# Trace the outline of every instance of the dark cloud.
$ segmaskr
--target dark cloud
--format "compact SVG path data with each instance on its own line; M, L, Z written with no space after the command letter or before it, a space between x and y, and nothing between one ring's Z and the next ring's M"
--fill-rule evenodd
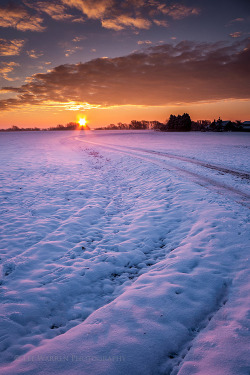
M14 106L29 104L42 104L48 102L60 103L71 102L83 103L87 102L94 105L108 106L119 105L163 105L185 103L191 103L203 101L213 101L225 99L245 99L250 98L250 72L249 68L250 54L250 41L249 39L232 44L218 43L200 43L184 41L176 45L167 44L155 47L151 47L124 57L109 59L96 59L85 63L62 65L57 67L45 74L40 73L33 76L29 83L18 88L3 88L17 94L17 99L1 100L0 105L2 109L8 109Z
M168 6L164 3L158 5L158 10L162 13L171 17L176 20L185 18L186 17L194 15L198 15L200 13L200 9L198 8L185 6L185 5L177 3L172 5Z

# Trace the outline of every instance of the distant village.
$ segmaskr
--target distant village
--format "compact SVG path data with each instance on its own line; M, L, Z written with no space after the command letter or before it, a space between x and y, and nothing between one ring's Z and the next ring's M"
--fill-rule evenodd
M152 121L140 120L142 121L132 120L129 124L120 122L116 124L111 124L105 127L100 127L92 130L144 130L151 129L156 131L169 132L197 131L206 132L250 132L250 121L235 121L218 119L213 121L207 120L192 121L189 114L185 113L177 116L171 114L168 120L164 123L157 121ZM71 122L65 125L59 125L45 129L41 129L37 127L25 128L21 128L17 126L13 126L7 129L0 129L0 132L32 131L57 131L80 130L91 130L88 125L81 126L76 122Z

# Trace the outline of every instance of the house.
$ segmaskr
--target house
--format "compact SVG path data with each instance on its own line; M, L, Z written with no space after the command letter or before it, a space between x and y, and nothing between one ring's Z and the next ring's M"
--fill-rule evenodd
M231 121L229 120L223 121L219 118L215 124L215 130L218 131L232 131L234 127Z
M229 120L225 121L222 121L220 125L224 131L225 128L226 129L230 124L231 126L231 121Z
M250 121L244 121L242 124L242 130L245 131L250 131Z

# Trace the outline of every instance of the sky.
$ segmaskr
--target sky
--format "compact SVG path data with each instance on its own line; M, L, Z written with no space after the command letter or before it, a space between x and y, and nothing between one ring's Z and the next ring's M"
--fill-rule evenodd
M153 120L166 121L171 113L176 115L188 112L193 120L221 118L225 120L250 120L250 0L185 0L181 1L155 0L58 0L54 1L14 0L10 1L0 0L0 128L6 128L14 125L22 127L36 126L44 128L77 120L85 116L91 128L119 122L129 122L133 120Z

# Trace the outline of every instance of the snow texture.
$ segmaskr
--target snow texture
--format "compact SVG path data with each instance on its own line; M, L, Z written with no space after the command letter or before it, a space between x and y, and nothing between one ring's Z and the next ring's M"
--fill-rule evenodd
M76 132L0 133L1 181L1 258L0 262L1 282L0 343L1 359L0 372L5 375L30 374L152 375L250 375L250 315L249 290L250 283L249 232L249 164L250 134L244 133L162 133L150 131Z

